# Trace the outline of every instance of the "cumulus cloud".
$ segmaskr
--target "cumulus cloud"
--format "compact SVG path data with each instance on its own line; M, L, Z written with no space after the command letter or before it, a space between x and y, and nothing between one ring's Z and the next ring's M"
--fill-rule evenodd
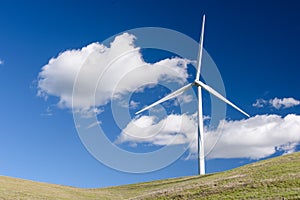
M265 106L269 106L273 107L277 109L281 109L293 107L299 105L300 105L300 101L293 98L292 97L288 98L284 98L280 99L276 97L273 99L267 100L261 99L257 99L253 106L256 107L260 108Z
M140 52L140 48L134 45L135 36L127 33L115 37L108 47L99 43L93 43L81 49L72 50L68 50L61 53L55 58L50 59L49 63L44 66L38 76L38 95L46 98L49 96L55 96L59 98L58 106L65 108L72 108L72 99L74 108L86 110L93 106L99 106L104 105L114 98L120 98L124 94L138 90L142 90L147 84L156 84L160 81L175 82L182 84L185 82L188 76L187 71L187 65L191 62L185 59L175 58L162 60L153 64L147 63L143 60L142 54ZM130 106L136 106L133 101ZM77 87L73 88L75 82Z
M116 141L117 144L126 142L133 143L150 143L154 145L173 145L190 143L193 139L197 127L196 124L196 115L185 115L187 114L180 115L172 114L161 120L157 120L155 116L141 116L140 118L134 119L130 122L122 132Z
M207 139L206 145L209 146L213 145L212 141L216 141L215 137L218 137L218 130L222 133L213 149L208 155L209 158L244 158L259 159L274 154L278 150L283 150L286 152L294 152L296 144L300 143L300 116L298 115L291 114L284 117L277 115L259 115L245 120L235 121L222 121L216 131L208 131L205 135Z
M284 108L288 108L293 107L299 105L300 105L300 101L293 98L285 98L281 99L275 98L269 101L270 104L277 109Z
M244 120L230 121L225 120L220 122L219 126L214 130L209 130L206 126L205 137L205 145L206 157L210 159L217 158L244 158L257 159L272 155L278 150L288 153L293 152L300 141L300 116L291 114L284 117L277 115L259 115ZM152 116L145 116L132 120L122 132L115 143L123 143L127 142L132 144L143 143L149 143L155 145L167 145L186 144L190 143L190 154L189 158L195 157L197 150L197 143L195 139L197 128L197 118L196 114L190 115L182 114L184 115L170 115L161 120L157 120Z
M257 99L255 103L252 104L252 106L259 108L261 108L267 105L268 105L268 101L263 99Z

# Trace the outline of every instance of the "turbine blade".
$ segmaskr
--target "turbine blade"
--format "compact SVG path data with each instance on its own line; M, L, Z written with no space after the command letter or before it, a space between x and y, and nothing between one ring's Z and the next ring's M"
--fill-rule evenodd
M239 108L234 104L224 97L219 93L209 86L200 81L195 81L196 84L209 92L218 98L231 106L242 113L248 117L250 117L250 115L245 112L241 109Z
M205 15L203 15L202 28L201 32L200 41L198 53L197 66L197 72L195 81L196 80L200 80L200 73L202 61L203 44L204 37L204 33L205 19Z
M138 114L155 106L161 103L177 96L181 94L185 91L188 90L191 86L192 88L193 83L191 83L189 84L184 86L177 90L173 92L161 99L148 106L137 112L134 114Z

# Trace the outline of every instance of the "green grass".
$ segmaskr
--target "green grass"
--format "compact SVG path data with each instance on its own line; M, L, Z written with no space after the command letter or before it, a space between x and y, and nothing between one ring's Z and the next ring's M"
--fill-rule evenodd
M0 176L0 200L35 199L55 199L59 200L78 199L82 199L86 200L93 199L300 199L300 152L291 154L250 164L245 166L224 172L199 176L186 177L134 184L114 187L94 189L84 189L37 182Z

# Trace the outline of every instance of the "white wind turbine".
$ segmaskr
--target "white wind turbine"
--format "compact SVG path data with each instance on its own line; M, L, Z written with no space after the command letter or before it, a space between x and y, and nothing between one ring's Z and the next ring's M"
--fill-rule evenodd
M200 81L200 74L202 57L203 43L204 32L205 18L205 14L203 17L202 28L201 32L199 48L197 64L197 72L196 77L194 82L184 86L170 94L150 105L135 113L136 114L138 114L155 106L161 103L177 96L181 94L192 87L192 86L196 86L198 89L198 173L202 175L205 174L205 170L204 149L204 135L203 122L202 99L202 95L201 88L205 89L207 91L226 103L228 104L248 117L250 117L247 113L242 110L235 105L224 97L219 93L209 86Z

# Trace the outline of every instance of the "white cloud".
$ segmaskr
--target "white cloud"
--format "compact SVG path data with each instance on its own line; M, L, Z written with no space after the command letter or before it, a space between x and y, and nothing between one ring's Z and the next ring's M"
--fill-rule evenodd
M285 144L278 147L277 148L277 149L285 152L284 154L294 153L292 152L294 152L296 147L298 144L299 143L294 143L290 142L290 143Z
M4 64L4 62L0 57L0 65Z
M287 152L291 152L295 150L295 144L300 143L300 116L298 115L291 114L284 117L276 115L259 115L245 120L235 121L224 121L223 125L219 126L216 131L210 131L206 133L206 145L208 146L213 145L211 141L215 141L215 137L218 137L218 130L223 134L219 139L218 142L208 156L210 158L245 158L258 159L274 154L277 148Z
M104 113L104 109L102 108L91 107L89 108L84 108L76 110L73 111L77 113L75 114L81 114L79 115L83 118L89 119L87 118L92 118L102 113L103 111Z
M205 147L207 158L244 158L259 159L274 154L276 150L281 150L287 153L293 152L297 144L300 143L300 116L291 114L284 117L276 115L258 115L245 120L231 121L222 120L216 130L206 130L205 135ZM182 114L184 115L170 115L158 122L154 116L143 116L130 122L117 139L115 143L149 143L155 145L167 145L186 144L191 143L190 150L190 154L189 158L193 158L197 152L197 147L195 139L197 122L197 118L195 114L191 115Z
M268 104L268 101L267 101L263 99L257 99L255 103L252 104L252 106L259 108L261 108Z
M124 108L136 109L140 103L133 100L130 100L130 102L119 100L118 103L118 105Z
M93 43L81 49L73 50L68 50L61 53L55 58L50 59L49 63L43 67L38 77L38 95L46 97L50 95L59 97L58 106L65 108L72 108L72 98L77 99L73 102L75 108L82 109L87 109L93 106L98 106L105 105L112 98L119 98L124 94L135 91L144 87L148 84L157 84L159 80L172 81L183 84L188 76L187 71L187 66L191 61L178 58L166 59L153 64L146 63L143 59L138 47L134 45L135 36L125 33L116 37L109 47L98 43ZM73 85L79 72L77 94L72 97Z
M134 109L136 109L140 103L135 101L131 100L129 104L129 108Z
M122 143L126 142L135 143L150 143L156 145L172 145L189 143L193 140L194 134L196 130L196 115L185 115L187 114L179 115L174 114L166 116L166 118L159 121L153 116L142 116L139 118L132 120L122 132L116 141L116 143Z
M300 105L300 101L293 98L285 98L281 99L275 98L269 101L270 104L277 109L284 108L288 108L293 107L299 105Z
M267 100L261 99L257 99L253 106L256 107L260 108L265 106L269 106L273 107L277 109L281 109L293 107L299 105L300 105L300 101L290 97L291 98L284 98L280 99L276 97L273 99Z

